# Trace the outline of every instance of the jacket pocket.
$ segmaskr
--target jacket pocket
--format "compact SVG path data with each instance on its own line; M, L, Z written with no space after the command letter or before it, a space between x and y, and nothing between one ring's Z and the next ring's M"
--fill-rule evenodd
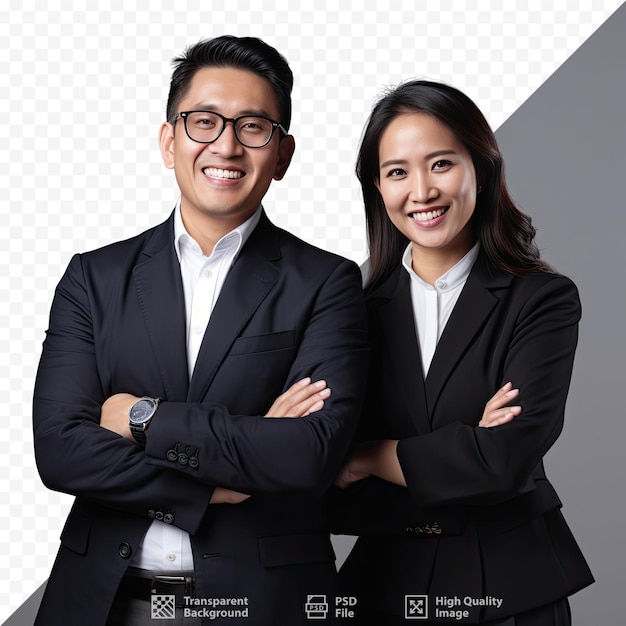
M60 538L62 545L75 552L81 555L85 555L87 551L91 527L91 521L82 515L73 512L69 516L62 531Z
M228 356L233 356L254 353L280 350L294 347L296 334L294 330L288 330L279 332L260 335L240 337L234 342Z
M329 562L334 562L335 554L329 536L325 534L310 533L293 535L258 537L260 561L264 567L277 567L285 565L300 563Z

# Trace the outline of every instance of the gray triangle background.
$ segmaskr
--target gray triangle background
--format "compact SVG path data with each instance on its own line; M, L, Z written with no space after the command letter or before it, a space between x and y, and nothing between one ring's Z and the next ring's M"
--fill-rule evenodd
M625 337L626 292L624 279L626 215L626 4L622 5L516 112L496 133L507 167L507 178L515 201L531 216L538 230L537 240L545 259L574 280L579 288L583 310L579 342L563 433L546 460L547 471L564 504L563 513L588 560L597 582L571 598L574 625L616 625L624 623L623 595L626 588L624 525L626 519L625 460L626 424L624 404L626 342Z
M626 584L624 569L626 550L621 526L626 522L626 504L624 494L626 425L623 396L626 347L624 321L626 306L623 272L626 265L623 238L626 227L626 171L626 7L625 3L591 36L579 50L528 99L496 133L507 163L507 178L515 200L534 219L543 256L561 272L571 277L578 285L583 306L580 341L563 433L547 459L547 470L564 503L564 513L598 581L572 598L573 623L613 625L624 623L622 597ZM41 586L2 626L32 626L45 585ZM352 543L349 538L334 537L334 544L341 562Z

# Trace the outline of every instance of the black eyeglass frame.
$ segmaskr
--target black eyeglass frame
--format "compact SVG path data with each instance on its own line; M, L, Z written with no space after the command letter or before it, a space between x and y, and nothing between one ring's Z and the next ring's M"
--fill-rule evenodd
M215 111L205 110L191 110L180 112L176 115L172 123L174 125L178 119L182 118L184 122L185 131L190 140L203 144L211 144L218 140L223 133L228 122L232 122L235 136L238 142L244 147L253 149L262 148L268 145L272 138L277 128L287 137L288 131L282 125L282 124L262 115L253 115L249 114L239 116L235 118L228 118ZM193 113L209 113L218 117L223 121L223 127L214 139L210 141L200 141L192 137L187 127L187 122L188 116ZM258 118L263 119L271 123L272 129L266 142L259 146L251 146L242 142L238 135L236 123L241 119L246 118Z

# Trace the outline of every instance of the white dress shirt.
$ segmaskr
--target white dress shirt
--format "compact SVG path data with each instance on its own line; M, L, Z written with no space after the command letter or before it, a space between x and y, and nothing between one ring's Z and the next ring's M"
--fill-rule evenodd
M410 286L411 298L424 375L426 377L438 342L477 257L479 249L479 243L475 244L465 256L451 268L436 280L434 285L430 285L420 278L412 268L412 245L410 242L403 255L402 264L411 277Z
M260 220L262 210L261 206L246 222L219 239L209 257L204 255L199 245L188 233L183 223L179 201L175 209L174 222L174 245L180 264L186 308L186 325L188 372L191 377L209 319L227 275L241 249ZM158 571L193 571L193 557L188 533L170 524L154 519L147 533L131 564L139 568Z

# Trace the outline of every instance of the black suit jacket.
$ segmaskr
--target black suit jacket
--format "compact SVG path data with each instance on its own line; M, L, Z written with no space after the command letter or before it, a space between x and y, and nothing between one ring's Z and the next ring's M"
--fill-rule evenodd
M590 571L559 511L561 502L545 475L542 458L561 433L576 344L580 307L577 291L570 279L554 274L534 274L521 278L496 269L481 252L439 341L426 379L423 374L412 309L408 274L401 266L368 297L372 358L367 400L359 435L361 439L399 439L398 456L408 485L407 489L371 478L335 495L335 530L362 535L340 574L347 590L393 614L402 614L405 594L429 594L432 618L438 597L494 597L502 599L502 606L458 607L470 611L469 622L515 614L569 595L593 581ZM520 389L522 414L506 425L487 429L478 427L487 400L508 380Z
M306 594L331 592L335 583L334 560L321 496L339 468L356 426L367 373L368 343L359 269L351 262L311 246L272 225L263 215L228 275L210 319L191 380L187 373L184 295L173 243L173 219L136 237L72 259L56 291L36 382L34 405L35 450L39 472L48 487L78 496L61 535L61 545L36 624L91 626L104 624L121 578L153 519L179 526L191 534L198 597L247 597L250 604L246 624L303 624ZM106 398L120 391L163 398L151 426L145 450L99 426L100 407ZM299 419L263 419L276 396L305 375L326 380L333 393L321 412ZM215 485L253 494L241 505L208 505Z

